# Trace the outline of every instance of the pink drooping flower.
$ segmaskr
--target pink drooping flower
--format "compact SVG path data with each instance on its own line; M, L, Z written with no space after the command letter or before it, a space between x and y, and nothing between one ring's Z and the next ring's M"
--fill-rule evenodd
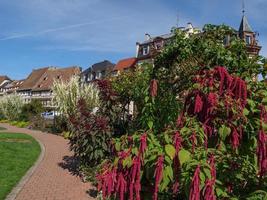
M214 182L216 179L216 171L215 162L215 158L213 154L212 153L209 159L209 162L211 170L211 177Z
M232 147L233 149L237 149L240 143L240 136L236 128L234 126L232 129L231 137L231 141Z
M257 148L257 154L259 169L259 174L261 178L267 174L267 136L264 132L263 130L260 130L258 135Z
M216 66L214 70L215 70L215 76L216 74L219 78L220 82L219 91L220 95L222 95L224 90L228 90L230 87L232 81L232 77L231 77L226 69L226 68L220 66Z
M240 100L240 102L243 109L246 105L247 101L247 87L245 81L238 77L233 77L233 79L230 87L231 93L236 100Z
M150 83L150 93L151 97L153 97L157 96L158 85L158 81L156 79L152 79Z
M213 110L215 106L216 107L218 102L217 95L216 94L211 92L211 93L208 94L208 101L209 107L208 111L210 114Z
M200 165L198 165L194 173L194 174L190 187L190 191L189 200L200 200Z
M201 112L201 111L203 107L203 103L202 99L198 93L195 100L194 114L195 113L196 114L200 112Z
M127 182L126 182L124 174L121 172L119 172L117 181L117 185L116 190L118 194L119 192L120 200L124 200L124 196L127 190Z
M216 175L215 160L214 155L212 154L209 159L208 162L210 166L211 179L207 180L205 184L204 191L204 199L207 200L216 200L216 198L214 190L215 183L216 179Z
M177 131L174 136L174 144L176 152L176 156L177 156L182 146L183 139L182 138L179 132Z
M160 157L159 155L156 165L156 167L154 175L155 179L155 187L154 191L153 200L157 200L158 199L158 195L159 185L163 177L164 160L164 156L162 154Z
M133 159L133 164L131 168L131 173L130 171L131 177L129 189L129 199L132 200L134 199L134 195L135 193L136 200L140 200L141 180L141 158L138 156Z
M207 180L205 184L204 193L204 199L207 200L216 200L216 197L214 191L214 182L211 180Z
M139 155L140 153L141 158L143 158L143 155L147 147L147 133L145 133L141 135L140 140Z
M178 116L177 121L176 125L177 123L177 127L183 127L184 121L184 113L183 112Z
M115 168L109 170L107 166L103 168L105 169L104 172L101 174L97 175L98 187L98 191L100 191L102 190L103 199L105 200L108 197L114 192L115 188L116 179L117 175L117 172Z

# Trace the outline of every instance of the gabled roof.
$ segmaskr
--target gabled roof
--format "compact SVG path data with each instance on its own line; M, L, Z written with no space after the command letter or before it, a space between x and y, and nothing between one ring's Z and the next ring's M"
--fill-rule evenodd
M166 34L161 35L154 37L152 37L149 39L140 43L140 45L141 45L150 44L148 43L154 42L155 39L158 39L162 38L160 39L166 40L171 38L176 34L172 33L168 33Z
M9 80L10 82L11 79L7 76L0 76L0 86L4 81Z
M243 15L239 29L239 33L248 32L253 32L253 31L249 23L248 22L248 21L245 15Z
M129 58L123 59L119 61L118 62L115 67L114 70L116 71L120 71L125 69L134 67L137 61L137 60L134 56L133 58Z
M11 82L6 85L5 88L8 89L16 88L21 86L25 80L15 80Z
M42 76L49 68L50 67L46 67L44 68L36 69L31 72L31 73L25 80L21 85L19 89L19 91L24 90L30 90L35 87L36 83L39 81Z
M104 60L104 61L97 63L93 65L92 66L92 70L96 72L97 71L113 70L113 69L115 65L116 64L114 64L107 60Z
M53 86L54 82L54 81L59 80L65 82L69 81L73 76L78 75L82 72L81 71L80 67L70 67L66 68L50 68L44 73L43 74L32 89L32 91L51 90Z

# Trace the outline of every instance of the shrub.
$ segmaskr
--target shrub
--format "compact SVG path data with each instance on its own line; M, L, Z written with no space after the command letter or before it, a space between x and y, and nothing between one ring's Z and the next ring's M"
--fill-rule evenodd
M100 163L103 159L110 155L110 146L111 132L110 127L108 123L108 119L105 117L98 114L99 113L93 114L90 108L88 108L85 100L82 99L78 101L77 112L75 115L71 116L70 121L72 125L72 133L70 137L70 147L74 152L76 157L79 157L83 164L93 166Z
M23 105L22 110L20 116L20 120L26 121L30 121L32 117L39 115L41 115L42 112L44 112L44 109L42 104L41 101L34 99L32 100L30 101L32 102Z
M0 106L1 112L4 117L5 118L9 120L18 120L20 115L22 111L23 103L23 101L21 97L15 94L11 94L13 95L7 95L0 98Z
M11 121L10 124L17 127L21 128L25 128L29 126L30 123L29 122L21 121Z
M103 163L102 168L97 176L98 182L98 187L102 192L104 199L110 197L118 197L122 199L137 199L149 197L155 199L169 199L173 198L188 199L243 199L255 197L263 198L267 195L265 191L267 180L267 158L266 154L267 142L266 128L267 118L266 106L267 92L258 89L263 88L261 83L251 83L248 87L252 90L248 93L246 82L240 78L229 74L225 68L220 67L209 70L200 70L192 81L192 85L186 94L183 109L178 118L176 124L170 124L161 132L156 132L152 124L147 131L139 131L130 136L125 135L115 140L114 145L116 157ZM152 104L156 98L163 97L155 90L155 86L150 88L154 90L148 101Z
M80 83L79 78L80 77L75 76L68 82L58 82L58 81L54 83L53 90L54 96L53 101L57 107L60 112L68 117L72 116L77 110L77 108L78 100L82 98L86 103L88 108L92 109L91 110L99 105L99 92L97 88L92 84L86 84Z

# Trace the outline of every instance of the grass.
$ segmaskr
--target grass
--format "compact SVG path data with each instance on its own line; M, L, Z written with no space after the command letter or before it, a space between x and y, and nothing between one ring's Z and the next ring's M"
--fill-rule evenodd
M24 176L27 171L34 163L37 159L39 155L41 150L39 144L35 139L30 136L24 134L16 133L0 133L0 200L4 200L7 195L9 194L12 189L20 180Z

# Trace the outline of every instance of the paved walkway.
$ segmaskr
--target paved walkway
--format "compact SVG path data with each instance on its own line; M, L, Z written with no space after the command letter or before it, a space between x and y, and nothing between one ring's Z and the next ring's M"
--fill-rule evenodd
M32 136L42 143L44 147L44 151L43 158L38 165L32 174L21 189L15 199L18 200L88 200L95 199L88 195L89 190L93 188L89 183L83 183L80 178L72 174L68 168L68 162L73 154L69 151L68 146L68 141L63 138L59 136L54 135L26 129L18 128L4 124L0 124L0 127L4 127L8 129L4 132L11 132L24 133L28 134Z

